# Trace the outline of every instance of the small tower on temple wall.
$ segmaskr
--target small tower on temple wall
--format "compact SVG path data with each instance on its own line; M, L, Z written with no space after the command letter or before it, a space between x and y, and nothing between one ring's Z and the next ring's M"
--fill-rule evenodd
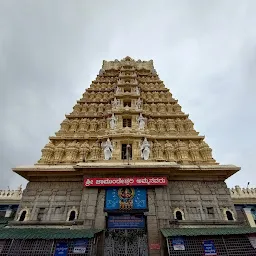
M153 61L136 61L127 57L119 61L104 61L98 76L73 108L73 112L66 116L56 136L50 137L50 141L42 150L42 157L37 164L73 164L82 162L99 161L107 160L112 161L156 161L175 162L181 164L217 164L212 157L212 151L204 140L194 129L193 124L188 115L182 112L181 107L159 78L153 66Z

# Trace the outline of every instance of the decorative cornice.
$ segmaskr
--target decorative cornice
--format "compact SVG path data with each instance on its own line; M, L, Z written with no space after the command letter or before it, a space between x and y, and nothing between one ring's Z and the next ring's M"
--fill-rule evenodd
M154 73L156 73L154 69L153 62L153 60L146 61L142 61L140 60L136 61L133 59L127 56L127 57L123 59L120 61L116 59L117 60L112 61L108 61L104 60L102 65L102 69L107 70L112 70L110 69L118 70L123 66L127 66L136 67L136 69L144 69L152 71Z
M235 188L231 188L230 190L230 194L233 199L247 199L249 198L256 199L256 188L242 188L239 186L235 186Z
M0 204L1 202L2 201L6 201L4 202L9 201L7 202L17 201L21 200L22 194L22 187L21 185L17 188L19 189L14 190L10 190L10 188L9 188L6 190L0 190Z

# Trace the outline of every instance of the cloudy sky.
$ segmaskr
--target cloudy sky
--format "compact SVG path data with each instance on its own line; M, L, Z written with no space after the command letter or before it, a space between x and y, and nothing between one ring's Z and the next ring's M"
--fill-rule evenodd
M153 58L155 67L160 77L182 106L184 112L189 113L197 131L206 136L206 141L213 149L214 158L221 164L233 164L241 166L242 170L227 181L230 187L235 185L246 186L249 180L254 188L256 184L256 169L254 164L256 155L256 28L256 0L234 0L180 0L152 1L132 0L128 1L84 0L40 0L34 1L16 0L0 0L0 121L0 190L9 187L15 188L20 184L26 185L26 181L10 171L14 166L34 164L40 157L42 148L48 141L48 137L56 132L65 114L71 112L73 106L85 90L95 78L102 64L103 59L111 60L120 59L128 55L136 59L148 60Z

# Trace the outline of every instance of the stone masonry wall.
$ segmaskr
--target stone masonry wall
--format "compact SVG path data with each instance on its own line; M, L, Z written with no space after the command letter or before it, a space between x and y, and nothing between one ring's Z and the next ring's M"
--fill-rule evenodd
M171 227L171 222L174 221L174 211L180 209L184 214L185 220L193 222L195 221L194 225L203 225L202 221L212 220L217 221L221 221L225 220L223 209L229 209L234 213L234 217L236 218L234 206L230 196L229 190L224 182L212 182L190 181L170 181L167 187L156 187L148 190L148 203L149 211L147 215L148 239L149 244L162 243L161 249L165 247L165 242L159 230L162 228L166 228ZM214 212L214 216L207 214L207 207L213 207ZM159 255L159 251L150 251L150 255Z
M16 218L17 219L20 211L24 209L28 211L28 221L37 221L40 208L45 208L41 221L66 221L68 217L68 213L72 210L78 211L78 220L82 220L87 228L95 227L96 228L104 228L105 224L104 205L105 190L94 188L84 188L82 183L78 182L29 182L23 193L23 195Z

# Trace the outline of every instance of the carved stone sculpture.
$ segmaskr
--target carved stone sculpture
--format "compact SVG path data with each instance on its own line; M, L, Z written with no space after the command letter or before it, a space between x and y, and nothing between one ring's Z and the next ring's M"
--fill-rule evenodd
M162 160L163 158L163 149L161 144L156 140L155 139L153 146L153 156L155 160Z
M80 104L76 104L73 109L73 113L75 114L79 114L81 110L81 108L82 108Z
M98 107L98 111L99 113L103 113L104 111L104 104L100 103Z
M149 104L145 103L144 105L143 103L143 109L145 112L149 112L150 111L150 107Z
M86 103L85 102L82 106L82 112L86 112L84 113L88 112L88 104Z
M212 151L209 147L207 143L206 143L202 140L200 144L199 145L199 150L202 157L204 161L207 161L212 160Z
M176 128L179 133L180 133L184 132L183 121L179 118L177 118L175 124L176 122Z
M169 132L176 132L175 121L172 119L167 119L165 124L166 126L166 130Z
M159 96L158 92L155 91L151 94L153 94L153 97L154 101L158 101L159 100Z
M105 118L103 118L99 120L99 129L102 130L106 130L107 128L107 123Z
M52 159L52 157L54 153L54 146L52 142L51 141L40 151L42 152L42 156L40 162L43 163L50 163Z
M65 145L63 141L60 143L59 143L55 149L54 156L54 161L57 162L61 162L63 156L65 151Z
M74 163L76 160L79 149L78 151L79 142L78 144L76 141L72 141L74 142L71 142L67 145L66 150L66 162L70 163Z
M147 100L151 100L152 99L152 95L151 92L147 92Z
M94 119L92 119L90 123L90 127L89 131L94 132L98 131L97 130L97 127L98 123L95 117Z
M157 105L153 103L151 105L151 110L153 113L157 112Z
M166 108L164 103L158 103L158 109L159 113L166 113Z
M182 113L181 108L181 106L177 103L176 102L173 106L173 109L176 114L178 114Z
M154 119L150 118L148 121L148 129L152 131L155 131L155 123Z
M195 162L200 160L199 148L198 147L191 139L189 142L189 150L192 161L196 161Z
M106 142L102 142L101 146L102 146L104 154L104 159L106 160L110 160L112 158L113 148L113 147L109 138L108 138Z
M165 131L165 127L164 122L162 119L158 118L156 122L157 128L159 132L164 132Z
M114 99L112 102L112 106L114 109L119 108L121 104L120 105L120 100L115 98Z
M94 160L95 161L100 159L101 151L101 149L98 141L97 141L92 145L91 152L91 160Z
M137 110L141 109L142 105L142 100L139 98L136 102L136 108Z
M142 116L142 114L141 112L138 118L137 117L138 126L140 130L144 130L146 122L146 118Z
M173 113L173 105L172 104L168 102L166 106L168 114L169 113Z
M89 130L89 122L87 118L83 118L80 122L80 124L78 130L80 132L85 132Z
M190 119L185 119L184 122L184 126L186 131L189 133L193 131L194 131L194 126L193 128L194 124Z
M110 103L108 103L107 105L106 103L105 110L107 113L111 112L112 108Z
M167 161L175 161L174 148L172 144L172 143L167 140L166 139L165 147L164 145L164 150L165 156Z
M82 162L87 160L88 158L89 153L90 151L90 147L88 143L88 141L86 141L80 146L79 151L79 161L81 161Z
M60 127L61 125L61 127L60 131L63 132L67 132L69 130L70 124L70 122L67 118L61 123Z
M77 130L79 123L78 119L73 119L71 122L70 130L68 131L72 132L75 132Z
M121 88L117 86L115 92L117 94L121 93Z
M117 125L117 116L116 118L113 112L112 115L109 119L110 130L111 129L115 129Z
M188 161L189 159L188 154L188 150L187 146L184 141L178 140L175 144L175 149L177 157L177 160L180 161Z
M97 110L97 104L95 103L93 103L89 105L89 112L94 114Z
M144 140L141 146L141 158L144 160L148 160L150 155L150 144L147 140L147 138L144 138Z

